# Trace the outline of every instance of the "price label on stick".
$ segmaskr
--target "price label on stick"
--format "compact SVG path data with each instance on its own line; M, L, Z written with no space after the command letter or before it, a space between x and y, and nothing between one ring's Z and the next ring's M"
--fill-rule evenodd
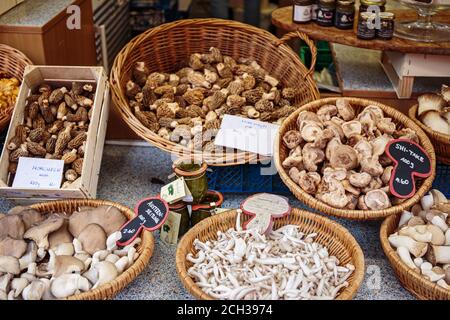
M138 203L135 209L136 217L125 224L121 229L121 239L116 243L120 246L125 246L132 242L140 233L144 229L148 231L154 231L160 228L164 223L168 217L169 209L167 202L158 197L145 199Z
M394 161L394 167L390 181L390 192L395 196L402 199L410 198L414 195L416 190L414 177L426 178L431 175L431 162L429 157L425 150L416 143L410 140L404 139L397 139L390 142L386 147L386 154Z

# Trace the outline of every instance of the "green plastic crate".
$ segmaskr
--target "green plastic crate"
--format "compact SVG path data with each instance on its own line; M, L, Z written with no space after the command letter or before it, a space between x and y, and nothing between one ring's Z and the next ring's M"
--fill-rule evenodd
M316 41L317 53L317 60L315 70L320 72L324 68L328 67L332 64L333 60L330 47L328 42L324 41ZM305 66L309 67L311 64L311 52L308 46L303 42L302 43L300 49L300 57Z

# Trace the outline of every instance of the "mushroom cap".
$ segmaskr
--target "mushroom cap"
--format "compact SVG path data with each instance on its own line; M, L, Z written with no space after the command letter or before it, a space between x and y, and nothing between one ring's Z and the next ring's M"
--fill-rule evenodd
M337 146L342 145L341 141L339 138L335 137L336 138L332 138L328 143L325 150L326 158L328 160L330 160L332 151L333 151Z
M337 108L335 105L327 104L322 106L321 106L316 113L319 118L322 122L329 121L333 116L337 115Z
M357 151L357 152L361 159L372 157L373 153L373 149L371 144L366 140L363 139L356 143L353 148Z
M338 208L344 208L348 204L349 200L346 195L345 190L341 182L335 179L330 179L326 181L322 180L318 187L318 192L316 196L318 199L333 207Z
M101 226L97 224L90 224L79 234L78 239L81 243L84 250L88 253L92 255L97 251L106 249L106 241L107 237L105 232Z
M377 156L373 156L368 158L363 158L360 163L361 163L361 168L363 172L367 172L368 173L374 177L377 177L383 174L384 169L383 168L379 162Z
M349 170L356 168L358 165L358 158L357 153L354 148L346 145L340 145L331 151L330 165L334 168L343 168Z
M283 137L283 141L287 148L288 147L289 149L293 149L295 148L302 142L302 138L300 132L295 130L289 130Z
M350 174L349 179L350 184L351 184L356 187L361 188L363 188L370 184L371 179L372 181L372 176L369 174L365 172L360 172L362 173L354 173Z
M306 192L310 194L315 194L317 187L316 179L315 178L310 176L311 175L304 170L300 172L300 173L298 181L299 186Z
M362 113L367 112L371 112L371 114L375 117L374 120L379 120L383 118L384 116L383 110L378 106L376 105L368 105L363 109Z
M14 215L18 215L21 217L24 224L25 230L28 230L32 226L43 221L45 218L45 216L36 210L29 207L18 206L18 207L13 208L7 213Z
M1 219L0 220L0 238L6 237L8 236L14 239L20 240L23 239L25 228L24 224L20 216L16 215L7 215Z
M23 240L17 240L9 237L5 237L5 238L0 239L0 256L12 256L18 259L21 258L26 251L27 249L27 245L25 241Z
M450 125L445 118L441 117L440 113L437 111L429 111L425 113L420 117L420 118L423 123L430 128L435 131L448 135L450 135Z
M322 131L321 127L318 123L309 121L303 121L301 127L301 138L306 141L309 142L314 142L320 135Z
M446 104L446 103L445 99L440 96L436 94L424 94L418 97L418 109L417 113L419 117L429 111L433 111L440 112L442 109Z
M51 270L53 273L53 277L58 277L64 274L79 273L81 273L84 269L85 266L83 262L75 257L62 255L60 256L55 256L54 261L53 269Z
M433 198L434 205L437 205L441 203L447 203L447 199L445 195L440 191L436 189L433 189L429 192L432 194ZM449 213L450 213L450 212L446 212Z
M345 136L348 138L355 135L360 135L362 131L362 126L360 122L356 120L352 120L342 124L342 126L341 126Z
M364 199L366 204L369 209L374 210L382 210L387 208L391 206L391 204L388 196L385 191L378 189L368 191Z
M48 241L48 234L60 228L64 222L63 218L57 215L52 215L44 221L37 225L27 230L24 235L24 238L33 240L37 245L40 248L48 249L49 244Z
M335 168L328 167L323 170L323 179L327 181L328 181L331 179L335 179L339 181L345 180L347 176L347 172L345 169L341 168L333 169Z
M311 172L317 171L317 164L318 164L324 161L325 157L324 153L321 149L314 147L311 143L307 143L304 147L302 152L303 156L303 164L305 169Z
M340 142L345 136L345 135L340 124L335 123L337 122L332 121L329 121L325 122L325 127L329 129L334 133L335 137L339 138Z
M20 270L19 261L17 258L10 256L0 256L0 273L10 273L16 275L20 274Z
M87 211L79 212L74 212L71 216L69 222L69 230L74 237L78 237L82 230L87 226L94 223L101 226L108 236L112 233L118 230L125 224L127 220L120 210L114 207L110 206L101 206Z
M299 113L297 120L297 123L299 130L302 122L306 120L307 121L311 121L319 123L321 123L321 121L319 117L318 117L316 113L309 111L303 111Z
M355 118L355 112L353 108L348 100L343 98L338 98L336 101L336 106L338 110L338 114L346 121L349 121Z
M69 220L65 218L63 224L60 228L49 234L48 238L49 244L49 248L51 249L55 248L59 245L65 243L72 243L73 239L73 237L69 231L68 228L68 224Z
M370 142L372 145L373 155L377 156L381 156L385 151L387 145L392 139L392 138L385 134L382 135L374 139Z

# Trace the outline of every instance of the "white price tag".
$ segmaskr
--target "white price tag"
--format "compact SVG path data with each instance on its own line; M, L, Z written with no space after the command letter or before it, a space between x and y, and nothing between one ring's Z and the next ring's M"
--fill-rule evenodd
M14 179L13 188L24 189L58 189L61 187L64 165L64 160L56 160L20 157L18 163L17 172Z
M278 125L231 115L225 115L222 121L220 129L215 139L215 145L220 146L237 149L244 151L255 153L265 156L271 156L273 153L274 140L279 129Z
M174 203L191 195L191 193L186 184L184 178L180 178L162 187L161 190L160 194L161 198L170 204Z

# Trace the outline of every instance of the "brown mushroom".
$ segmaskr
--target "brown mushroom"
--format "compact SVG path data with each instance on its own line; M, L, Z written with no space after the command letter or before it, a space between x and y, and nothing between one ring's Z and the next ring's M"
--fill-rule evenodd
M338 113L345 121L349 121L355 118L355 112L353 108L347 99L342 98L338 98L336 101L336 105L338 112Z
M343 168L349 170L356 168L358 165L358 157L356 151L352 147L345 145L340 145L331 151L330 163L333 168Z
M383 174L384 170L380 163L379 164L378 158L377 156L373 156L368 158L363 158L360 163L362 171L365 172L369 173L371 176L375 177L379 176Z
M308 173L304 170L299 173L298 182L297 182L302 189L306 192L310 194L315 194L317 189L318 184L320 183L321 179L319 174L315 172L308 172Z
M302 138L300 132L299 132L295 130L291 130L284 134L283 139L284 144L290 149L294 149L295 148L302 142Z
M303 164L303 157L301 155L295 154L288 157L283 161L282 165L285 169L289 169L294 167L300 170L301 169L302 171L304 167Z
M346 195L345 190L342 184L338 180L334 179L327 180L329 181L322 180L318 187L318 192L316 198L331 206L337 208L344 208L348 204L349 200Z
M102 250L106 249L106 241L107 237L104 230L100 225L96 224L90 224L85 227L81 233L79 234L78 239L81 243L84 251L92 255L96 252Z
M365 199L365 203L369 209L374 210L382 210L387 208L391 206L391 204L388 195L384 191L377 189L376 190L372 190L368 192L365 196L364 201Z
M0 219L0 238L6 237L8 236L14 239L20 240L24 238L23 237L25 231L25 227L23 222L20 216L16 215L6 215L4 218Z
M27 249L27 245L25 241L23 240L17 240L9 237L5 237L0 239L0 256L12 256L16 258L21 258L26 251Z
M308 142L314 142L320 135L322 131L322 130L321 126L316 122L310 121L305 121L301 122L300 131L302 139Z
M337 107L334 105L326 104L319 108L319 109L316 114L317 114L318 118L323 122L330 121L333 116L337 115Z
M69 220L69 230L74 237L78 237L85 227L91 224L97 224L101 226L104 230L108 236L112 233L120 229L124 225L127 220L120 210L114 207L110 206L101 206L89 210L78 212L74 212L71 216Z
M64 274L80 273L84 270L85 266L83 261L71 256L67 256L61 255L63 256L54 256L54 260L50 266L49 264L49 269L52 274L54 278L56 278Z
M362 159L372 157L373 153L372 146L367 140L361 140L355 144L354 147L358 154L360 159Z
M69 231L68 228L68 219L64 219L64 221L61 227L57 230L49 234L48 238L49 244L49 249L53 249L57 248L60 244L67 243L72 243L73 239L73 237Z
M331 155L333 150L342 144L341 140L337 137L333 137L328 143L326 147L325 153L326 155L326 159L329 160L331 159Z
M360 122L355 120L354 120L343 123L342 126L341 126L345 136L348 138L349 138L356 135L360 135L362 131L362 126Z
M303 148L302 154L303 158L303 164L306 170L313 172L317 171L318 168L317 165L324 161L325 157L324 151L320 149L315 147L310 143L307 143Z
M363 188L370 184L371 179L372 181L372 176L369 174L365 172L360 172L362 173L354 173L350 174L349 179L350 184L358 188Z
M29 207L25 207L20 206L13 208L7 213L11 214L15 214L20 216L23 222L25 229L26 230L27 230L32 226L35 224L42 222L45 218L45 216L36 210Z

